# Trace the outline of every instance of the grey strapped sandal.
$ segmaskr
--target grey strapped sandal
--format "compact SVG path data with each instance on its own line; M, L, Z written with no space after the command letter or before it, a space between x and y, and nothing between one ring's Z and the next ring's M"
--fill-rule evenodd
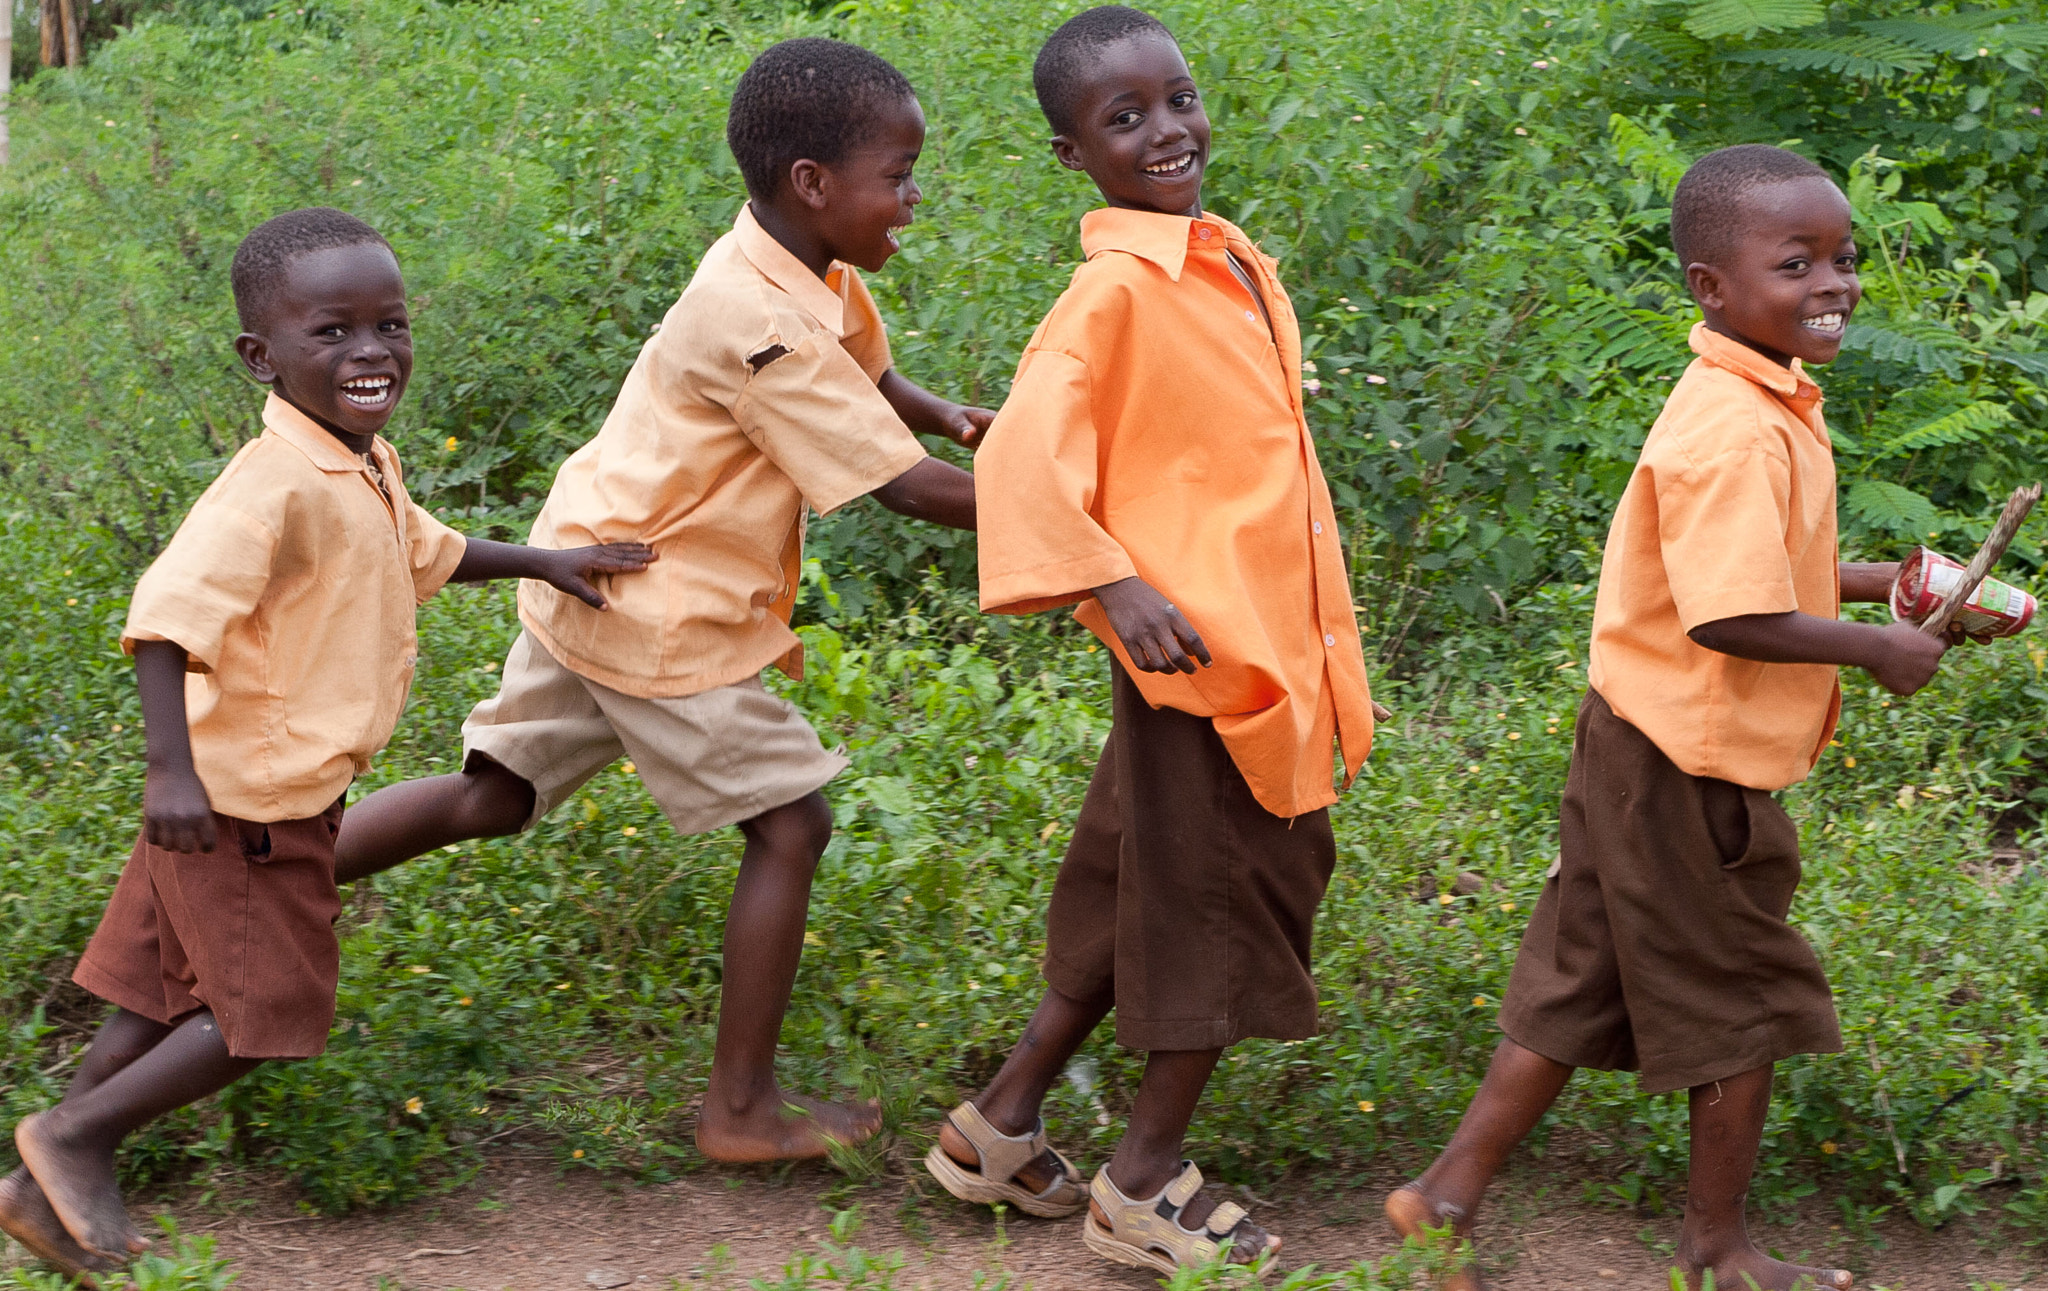
M1106 1170L1096 1172L1089 1192L1095 1206L1084 1225L1083 1241L1092 1252L1110 1260L1171 1275L1178 1269L1212 1262L1222 1250L1222 1243L1248 1228L1246 1208L1234 1202L1220 1202L1196 1230L1181 1226L1180 1215L1203 1187L1203 1176L1192 1161L1183 1160L1181 1173L1155 1197L1135 1200L1124 1195L1109 1178ZM1269 1235L1263 1253L1278 1250L1279 1239ZM1097 1216L1109 1218L1106 1227Z
M1069 1217L1085 1206L1088 1196L1075 1166L1063 1155L1050 1147L1042 1119L1029 1135L1006 1135L997 1130L969 1101L963 1103L948 1115L949 1124L973 1146L981 1163L978 1170L960 1165L936 1143L925 1158L926 1169L951 1195L972 1203L1009 1205L1037 1217L1052 1219ZM1017 1173L1033 1161L1048 1154L1059 1165L1059 1177L1042 1191L1032 1192L1017 1180Z

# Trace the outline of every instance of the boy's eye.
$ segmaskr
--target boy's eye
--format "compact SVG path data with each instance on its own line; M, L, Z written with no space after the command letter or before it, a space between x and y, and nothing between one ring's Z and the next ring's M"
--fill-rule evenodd
M1172 97L1171 104L1177 109L1184 109L1190 106L1195 102L1197 97L1194 91L1181 91Z
M1781 266L1782 269L1793 272L1802 272L1810 267L1810 262L1803 258L1795 258Z
M1115 126L1126 127L1134 125L1142 120L1142 113L1134 109L1126 109L1115 116L1110 123Z

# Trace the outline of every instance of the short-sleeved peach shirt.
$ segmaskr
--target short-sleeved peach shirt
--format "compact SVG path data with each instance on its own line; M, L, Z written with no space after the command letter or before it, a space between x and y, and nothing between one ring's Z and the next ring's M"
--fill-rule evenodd
M741 681L773 663L800 676L803 649L788 625L799 575L806 505L823 515L889 483L927 455L877 387L892 359L877 305L853 269L836 263L823 281L763 229L744 207L732 231L717 241L630 371L600 432L565 461L531 533L531 544L555 549L611 541L644 541L660 554L647 571L608 581L606 613L537 581L521 583L520 619L549 653L577 674L633 696L674 698Z
M379 437L371 455L386 487L380 490L363 460L290 403L272 393L262 413L266 431L242 448L195 503L172 539L136 584L121 643L125 651L144 641L171 641L187 650L186 707L194 763L215 811L263 823L312 817L331 805L389 740L407 698L416 663L415 609L446 582L466 551L466 538L421 509L405 492L396 452Z
M1617 714L1643 732L1683 771L1766 790L1780 789L1806 777L1834 732L1841 700L1835 665L1754 662L1707 650L1686 635L1702 624L1733 617L1796 611L1830 619L1840 616L1835 471L1820 391L1795 361L1789 370L1700 322L1689 335L1697 357L1676 384L1646 441L1611 526L1596 601L1590 651L1590 682Z
M1227 221L1205 214L1199 219L1111 208L1087 214L1080 229L1086 259L1025 350L1012 391L976 457L981 602L985 611L1021 613L1081 602L1076 617L1130 665L1091 588L1138 574L1178 606L1207 644L1214 666L1192 674L1130 673L1149 703L1209 717L1259 803L1274 814L1293 817L1334 802L1332 742L1340 734L1346 774L1355 774L1370 749L1373 729L1369 688L1332 502L1303 416L1299 328L1274 262ZM1226 248L1259 289L1255 298L1231 271Z

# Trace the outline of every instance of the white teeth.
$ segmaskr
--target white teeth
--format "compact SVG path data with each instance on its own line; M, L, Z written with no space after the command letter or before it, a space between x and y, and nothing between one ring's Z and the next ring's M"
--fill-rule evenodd
M349 379L341 383L342 396L351 403L362 407L377 407L385 403L396 382L389 375Z
M1142 168L1148 173L1159 175L1171 175L1181 173L1191 168L1195 155L1191 153L1170 161L1147 166Z
M1845 324L1845 315L1838 312L1817 316L1802 320L1803 325L1815 330L1826 331L1832 331L1840 329Z

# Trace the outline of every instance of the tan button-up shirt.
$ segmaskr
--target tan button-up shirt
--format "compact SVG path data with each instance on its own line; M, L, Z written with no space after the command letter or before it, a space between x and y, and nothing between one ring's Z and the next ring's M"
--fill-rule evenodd
M1303 413L1298 323L1273 261L1227 221L1110 208L1084 216L1080 234L1087 259L1034 335L976 464L981 604L986 611L1020 613L1080 602L1077 617L1130 665L1091 588L1138 574L1174 603L1203 638L1214 664L1191 674L1130 672L1149 703L1209 717L1256 798L1271 813L1292 817L1334 802L1332 742L1340 734L1346 773L1355 775L1373 741L1371 698L1335 515ZM1259 293L1240 282L1226 257L1233 255Z
M1797 611L1823 618L1839 617L1839 595L1835 468L1819 390L1795 361L1789 369L1700 323L1690 333L1697 357L1677 382L1649 435L1610 528L1596 601L1590 652L1590 683L1617 714L1643 732L1683 771L1771 791L1804 779L1832 735L1841 704L1835 665L1755 662L1708 650L1686 634L1703 624L1731 617Z
M407 698L416 660L415 608L443 585L465 553L466 538L419 508L405 493L396 452L380 437L371 452L390 494L380 490L362 459L292 405L272 393L262 413L266 431L241 449L199 499L135 588L121 645L127 653L140 641L173 641L189 653L186 702L194 765L216 811L263 823L314 816L331 804L388 742Z
M521 621L556 659L575 672L619 691L642 697L682 696L741 681L773 663L800 676L803 649L788 625L800 569L806 505L824 515L892 481L927 455L877 387L892 362L881 318L870 294L853 269L836 263L823 281L762 229L745 207L732 230L715 244L632 368L600 433L565 460L531 533L532 545L555 548L637 539L660 553L646 572L608 581L609 611L600 613L540 582L521 583Z

